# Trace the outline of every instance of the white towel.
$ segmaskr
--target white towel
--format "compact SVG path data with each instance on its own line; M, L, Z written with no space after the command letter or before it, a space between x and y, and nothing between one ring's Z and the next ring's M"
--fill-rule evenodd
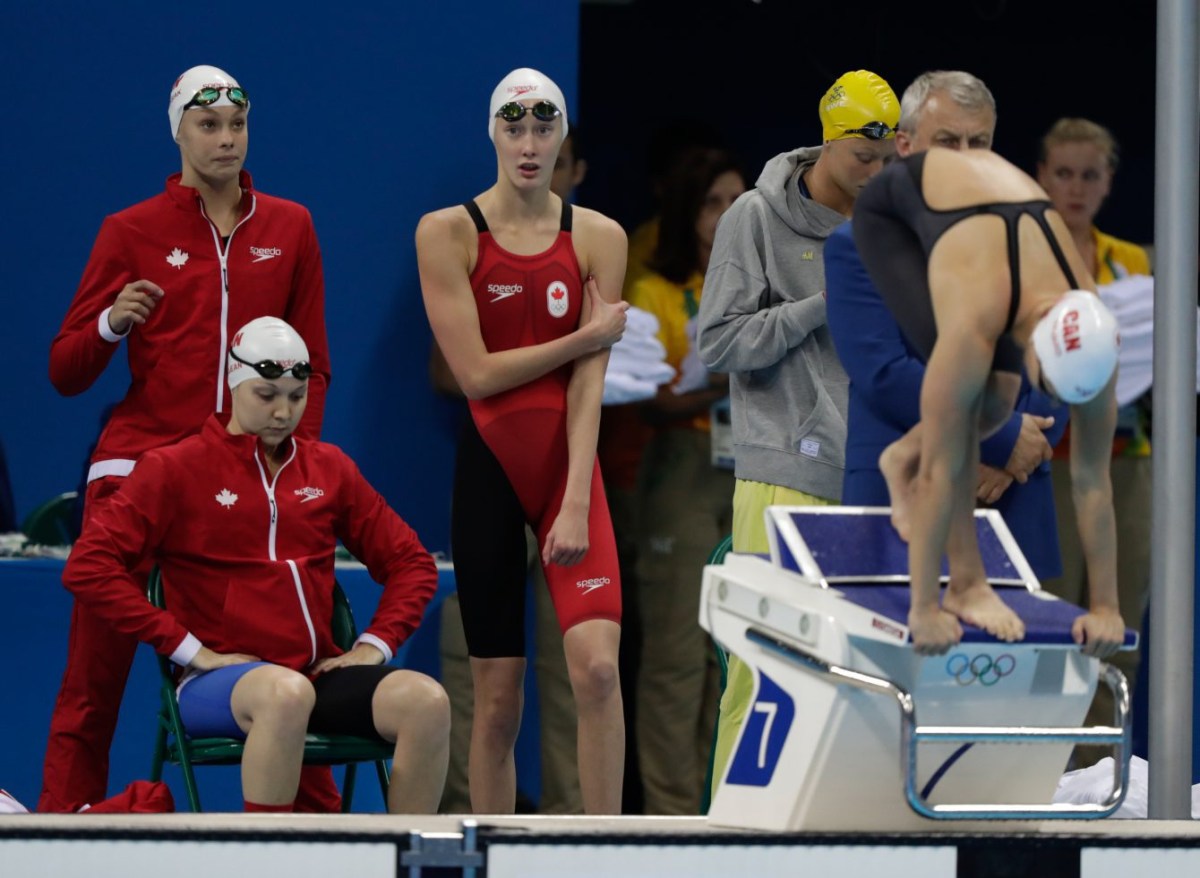
M656 395L658 385L652 381L644 380L622 372L607 372L605 378L602 405L616 405L643 401Z
M1060 780L1053 798L1053 803L1086 804L1100 804L1106 800L1112 788L1113 783L1114 761L1112 757L1106 757L1093 766L1064 774ZM1122 806L1111 816L1122 819L1143 819L1148 817L1148 763L1140 757L1132 756L1130 765L1128 790ZM1200 818L1200 784L1192 786L1192 818Z
M658 386L669 382L675 377L675 370L665 362L666 350L657 337L659 322L653 314L631 306L627 313L626 331L621 339L611 348L605 379L603 405L612 405L640 401L651 398L656 394Z
M1099 296L1113 312L1118 321L1121 334L1121 348L1118 361L1117 399L1118 405L1126 405L1136 400L1153 385L1153 335L1154 279L1144 275L1132 275L1098 287ZM1200 347L1200 309L1196 316L1196 336ZM1196 391L1200 394L1200 359L1197 360Z

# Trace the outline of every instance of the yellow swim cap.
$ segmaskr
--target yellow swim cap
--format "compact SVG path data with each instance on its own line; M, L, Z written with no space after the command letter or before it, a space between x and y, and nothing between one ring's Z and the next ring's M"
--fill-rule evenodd
M825 141L856 137L878 140L893 138L900 116L900 105L894 92L884 79L866 69L847 72L839 77L820 100L819 113Z

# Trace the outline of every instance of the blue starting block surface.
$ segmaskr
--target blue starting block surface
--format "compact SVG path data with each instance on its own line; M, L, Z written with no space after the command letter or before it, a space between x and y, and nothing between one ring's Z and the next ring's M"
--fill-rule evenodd
M891 524L889 509L874 507L771 507L766 511L772 563L822 585L836 588L847 600L906 628L911 596L909 584L907 547ZM989 582L1002 587L995 591L1026 625L1025 643L1056 645L1072 644L1071 626L1085 610L1044 592L999 513L993 510L979 510L974 516L980 551ZM963 642L1001 642L985 631L963 622ZM1134 648L1138 642L1136 632L1126 629L1125 648ZM948 579L948 570L943 560L943 578Z
M772 559L779 566L828 584L852 582L863 583L908 582L908 548L892 526L889 509L865 507L776 507L769 510ZM980 551L988 580L994 584L1036 587L1036 579L999 514L993 511L979 511L975 519ZM948 566L943 558L942 577L948 578Z
M1043 592L1033 592L1017 588L997 588L997 594L1020 618L1026 626L1026 637L1019 643L1053 645L1072 644L1071 628L1076 618L1086 613L1083 609ZM909 586L861 582L839 582L837 590L849 601L897 623L906 627L911 594ZM964 622L962 643L1001 643L998 639L981 629ZM1130 650L1137 645L1137 634L1126 628L1124 646Z

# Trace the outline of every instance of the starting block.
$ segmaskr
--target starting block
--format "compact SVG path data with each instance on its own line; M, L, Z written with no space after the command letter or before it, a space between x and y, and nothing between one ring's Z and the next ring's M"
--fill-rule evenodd
M772 507L766 511L771 557L729 554L723 564L705 567L699 622L719 644L755 670L754 697L708 813L711 823L774 830L929 830L933 819L1105 818L1119 808L1126 791L1131 738L1128 685L1118 670L1082 653L1071 637L1071 624L1084 611L1044 592L997 511L978 510L975 521L986 573L1000 596L1025 621L1026 639L1009 644L965 623L963 641L944 656L922 657L914 652L906 623L909 603L907 547L892 528L888 509L852 507ZM1107 801L1093 806L1050 803L1075 743L1107 744L1115 748L1113 787ZM1115 708L1112 726L1080 728L1099 680L1113 689ZM1127 630L1125 648L1136 648L1136 633Z

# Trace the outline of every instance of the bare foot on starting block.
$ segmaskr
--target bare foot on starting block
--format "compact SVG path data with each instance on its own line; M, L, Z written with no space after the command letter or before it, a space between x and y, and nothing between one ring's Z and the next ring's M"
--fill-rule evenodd
M1002 641L1011 642L1022 640L1025 635L1025 626L1021 620L999 597L988 583L982 582L963 587L953 583L947 588L942 600L942 608L956 615L963 621L986 631Z
M885 479L891 503L891 523L903 541L908 543L910 536L909 503L913 478L915 474L917 458L905 453L899 441L888 446L881 454L879 460L880 469Z
M928 607L912 607L907 618L915 652L920 655L942 655L961 641L963 633L960 621L955 615L934 604Z

